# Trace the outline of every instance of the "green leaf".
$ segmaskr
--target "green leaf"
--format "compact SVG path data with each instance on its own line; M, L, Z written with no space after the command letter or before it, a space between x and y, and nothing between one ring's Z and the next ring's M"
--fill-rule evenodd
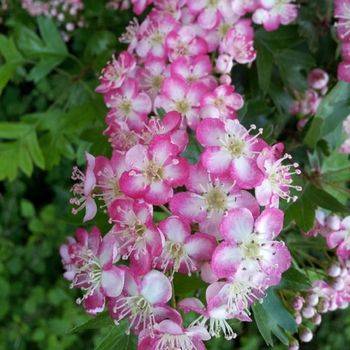
M316 115L313 119L304 139L304 143L311 148L314 148L319 140L329 134L343 121L350 112L350 106L349 102L350 96L350 84L340 81L339 81L336 86L332 89L322 101L319 106Z
M305 290L311 287L311 283L308 278L302 271L298 270L295 268L291 268L285 272L282 277L281 283L276 287L279 289L285 289L297 291Z
M186 158L191 164L194 164L198 162L200 154L201 154L202 148L199 144L195 139L192 134L189 137L189 141L188 145L186 149L182 154L182 156Z
M82 332L87 330L100 329L107 326L110 326L112 322L110 317L108 313L101 313L96 316L91 318L85 322L76 326L72 329L71 329L69 333L74 334Z
M190 276L179 274L175 274L174 279L175 295L183 298L184 297L188 297L198 290L205 287L205 284L198 276L194 275Z
M25 199L22 199L20 202L21 215L25 218L30 219L28 218L33 218L35 215L35 209L32 203L29 201Z
M110 327L109 331L99 344L96 346L95 350L128 350L137 349L133 346L134 340L134 336L130 334L126 334L126 331L129 325L127 322L122 322L117 326L115 325Z
M58 30L52 19L46 16L38 18L38 24L40 33L47 48L53 52L58 55L64 56L68 55L67 47L63 40L61 35Z
M258 328L267 344L273 346L272 334L274 334L280 341L286 345L288 345L288 335L297 332L297 326L293 317L286 309L283 305L281 301L277 296L274 290L271 287L267 292L267 294L262 303L263 304L255 303L253 306L253 312Z
M308 186L307 193L308 199L317 206L321 207L322 208L327 209L333 212L343 213L347 213L348 211L347 207L341 203L335 198L331 195L322 189L318 188L311 184Z
M288 206L285 212L285 220L287 224L293 221L297 224L299 228L305 232L309 231L313 227L315 218L315 211L318 206L313 203L309 201L307 190L309 185L305 185L297 201Z
M256 48L258 53L257 56L257 65L258 79L260 88L265 95L268 92L270 85L271 78L273 66L273 55L269 49L264 45L261 43L257 42Z

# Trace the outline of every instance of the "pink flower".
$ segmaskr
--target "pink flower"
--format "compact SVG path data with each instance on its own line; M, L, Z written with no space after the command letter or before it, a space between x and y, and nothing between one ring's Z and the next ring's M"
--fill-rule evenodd
M131 72L135 69L136 65L136 60L131 54L126 51L119 54L118 60L113 56L111 62L108 62L106 67L102 70L102 74L100 78L100 85L96 88L96 92L105 94L115 89L120 88L127 76L130 76Z
M192 129L196 128L199 118L199 110L201 98L207 91L207 86L199 81L191 84L187 83L184 79L176 77L169 77L171 78L166 78L163 84L161 95L157 96L155 100L155 108L162 108L166 111L176 111L186 118L188 124Z
M194 26L188 25L183 25L183 26L169 33L166 39L166 51L171 62L172 61L179 57L186 56L194 56L206 54L208 51L208 47L206 42L201 36L197 35L197 32Z
M236 337L237 335L232 329L227 320L236 318L237 315L230 313L227 309L226 304L218 295L222 287L222 283L214 283L207 288L206 295L206 300L207 306L205 307L203 303L198 299L193 297L184 299L179 302L178 305L185 313L192 311L200 315L196 320L191 323L191 326L201 325L206 327L211 337L219 337L222 333L228 341Z
M200 233L191 234L191 228L187 222L175 216L172 216L159 223L159 228L165 239L165 244L162 253L159 258L155 258L156 265L165 272L166 271L171 270L171 277L176 272L186 273L190 275L192 272L197 270L199 262L209 261L216 246L216 240L211 236L206 234Z
M173 196L173 188L184 184L187 178L188 172L188 165L186 159L178 157L179 150L171 141L169 136L156 136L148 147L139 144L131 148L126 154L125 160L129 170L122 175L120 181L120 187L125 194L133 198L142 198L147 202L156 205L160 205L165 203Z
M226 12L230 10L230 3L226 0L219 0L215 1L209 0L199 0L195 1L188 1L187 4L191 13L198 15L197 21L200 26L205 29L212 29L217 26L221 18Z
M77 182L72 186L71 190L74 196L74 197L70 199L70 204L77 206L78 207L71 210L74 215L85 208L85 215L83 221L85 222L90 220L96 215L97 209L93 194L96 184L96 179L94 171L95 165L95 157L88 153L86 153L86 158L87 166L85 174L80 170L76 167L73 168L72 179Z
M220 231L226 241L220 244L214 253L212 261L213 271L220 277L225 277L229 278L233 276L240 265L243 264L247 267L247 273L262 272L269 274L280 274L288 268L290 264L290 255L287 249L283 243L273 240L281 232L283 225L283 212L277 208L265 209L256 220L254 226L254 219L252 214L248 209L242 208L237 208L230 211L224 218L221 224Z
M108 126L104 133L106 135L109 137L108 140L111 144L113 149L119 151L125 152L138 143L138 137L137 133L133 130L131 130L127 123L124 121L117 119L117 112L114 110L110 110L106 117L106 122Z
M259 214L259 207L254 197L248 191L240 191L234 188L234 184L228 179L211 176L207 172L199 163L198 165L190 166L189 176L186 185L189 192L178 192L170 201L170 208L173 213L192 222L197 222L202 224L201 229L214 235L217 235L219 226L224 214L232 208L243 207L249 208L255 214Z
M204 350L205 348L203 341L209 340L210 336L204 326L196 326L185 328L182 325L182 320L179 322L167 319L156 325L154 334L147 332L140 334L138 348L140 350L167 350L171 349L192 350Z
M148 56L153 57L165 58L166 53L165 48L165 41L167 36L170 32L178 27L177 22L169 15L164 14L163 16L160 16L155 13L151 13L146 19L143 23L141 37L138 41L136 45L136 51L139 56L143 58L147 58Z
M244 102L243 98L240 94L236 93L234 87L230 85L221 85L209 92L204 95L201 101L201 107L200 114L203 119L208 118L233 119L236 117L236 112L243 107Z
M220 53L224 54L228 54L233 60L241 64L245 64L250 63L254 61L256 57L256 53L253 44L253 40L254 32L250 20L244 20L239 21L234 27L229 30L223 40L220 44Z
M180 129L180 124L182 123L182 119L181 115L177 112L173 111L165 114L162 118L158 117L154 117L150 118L144 129L138 134L139 140L141 144L149 145L154 138L158 135L168 135L172 143L177 146L180 152L184 151L187 145L188 141L188 135L185 129Z
M159 93L161 89L164 79L169 76L167 67L163 58L153 57L151 56L147 58L144 64L144 68L140 72L141 85L144 90L151 96L153 100Z
M113 265L119 258L118 253L118 246L114 237L108 234L102 238L98 228L93 228L89 235L83 228L76 231L76 239L70 237L67 244L62 245L60 249L63 264L66 270L65 277L72 282L72 287L82 289L85 293L82 299L77 300L78 303L84 302L84 307L88 313L94 314L104 311L105 297L118 297L122 291L124 284L124 273L122 269Z
M264 179L261 184L255 188L255 192L258 203L262 206L279 207L279 197L288 201L286 202L296 201L298 197L290 195L290 190L294 188L297 192L303 189L299 186L292 185L293 181L292 176L295 174L299 176L302 172L298 169L299 165L298 163L288 164L283 164L285 160L289 160L292 158L290 154L286 154L282 157L275 155L273 147L269 148L265 148L260 154L257 161L259 167L264 174Z
M258 137L262 132L262 129L254 136L250 136L249 132L257 127L253 126L247 131L237 120L228 120L222 121L218 119L207 118L200 122L196 131L197 138L200 143L205 149L201 156L201 161L203 165L210 173L219 175L230 172L231 177L239 187L246 189L250 189L260 185L263 179L263 174L259 169L256 162L256 156L264 147L264 143L260 141Z
M123 259L126 259L133 255L137 261L141 255L148 254L152 256L158 256L162 250L162 238L159 232L155 227L153 223L153 209L151 205L138 201L130 199L116 199L109 208L109 216L114 224L112 232L115 233L120 246L120 251Z
M142 277L134 275L132 270L127 269L125 275L125 281L123 293L116 298L110 300L109 306L110 312L116 323L126 318L129 320L129 330L131 329L135 332L139 332L144 330L148 330L153 334L156 323L157 313L164 312L162 309L166 309L166 303L171 299L172 293L172 288L169 279L162 273L156 270L151 270Z
M231 3L232 8L234 12L238 14L239 16L243 16L247 13L252 13L258 6L258 4L259 0L232 0Z
M339 229L331 233L327 236L327 241L329 248L333 249L337 247L337 254L340 258L345 260L350 258L350 215L342 220L341 224Z
M277 29L281 24L285 25L289 24L295 20L298 14L298 10L297 5L293 4L296 0L260 0L260 5L261 7L256 10L252 16L254 23L263 25L265 30L269 31L273 31Z
M171 77L176 77L181 78L185 80L189 83L197 82L198 81L202 83L211 88L216 86L216 82L215 78L211 75L212 71L212 67L209 56L205 55L198 55L200 56L190 57L182 56L173 61L173 62L170 66L170 71Z
M137 82L133 79L127 79L119 89L114 92L109 96L106 97L107 101L107 106L111 108L116 112L115 117L119 120L125 121L131 129L138 130L142 128L146 119L152 108L152 103L150 98L145 92L140 92Z
M100 199L105 202L105 206L109 207L112 202L116 199L124 196L119 187L119 180L121 175L126 169L125 161L124 157L121 153L117 152L113 152L111 160L101 156L96 157L94 171L96 179L96 184L95 188L101 192L99 195ZM95 197L99 196L96 193L94 196Z

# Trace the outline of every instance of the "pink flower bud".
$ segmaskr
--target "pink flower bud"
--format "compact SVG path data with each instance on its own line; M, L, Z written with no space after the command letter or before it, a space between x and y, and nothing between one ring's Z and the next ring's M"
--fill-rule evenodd
M319 300L319 298L317 294L310 294L307 298L307 303L311 306L316 306L318 304Z
M220 83L224 85L230 85L232 81L231 77L227 74L225 74L221 76L220 79Z
M318 325L317 326L321 324L322 320L322 316L319 314L315 314L313 318L312 317L311 321L314 325Z
M313 307L309 306L305 307L302 311L303 318L304 317L308 319L312 318L315 315L316 311Z
M338 67L338 79L346 82L350 83L350 62L341 62Z
M216 69L221 73L226 74L230 72L233 66L233 62L231 57L229 55L225 54L222 54L217 58L216 63Z
M316 68L309 73L308 78L308 83L311 88L318 90L320 90L327 86L327 85L329 81L329 76L324 70L317 68Z
M289 350L299 350L299 342L295 339L293 339L290 343L288 349Z
M295 298L293 302L293 306L294 310L299 311L301 310L304 304L304 302L305 302L303 297L299 296Z
M341 272L341 269L339 265L335 264L333 264L328 270L327 272L329 276L334 277L334 278L339 276Z
M300 340L303 342L310 342L312 340L313 336L313 335L312 331L308 328L304 328L300 333Z
M297 325L300 325L302 322L302 316L299 314L298 313L295 317L295 321Z

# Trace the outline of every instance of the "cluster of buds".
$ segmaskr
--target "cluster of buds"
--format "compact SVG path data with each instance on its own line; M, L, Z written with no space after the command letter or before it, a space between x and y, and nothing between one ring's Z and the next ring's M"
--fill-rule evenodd
M338 40L339 39L341 43L341 55L343 61L339 64L338 69L338 79L346 82L350 82L350 0L334 0L335 10L335 17L337 21L335 25L337 29Z
M82 0L51 0L47 1L33 0L21 0L22 8L26 10L30 15L34 17L39 16L46 16L55 19L61 31L62 36L66 42L69 40L70 34L72 32L77 28L84 26L84 21L82 16L82 12L84 8L84 4Z
M308 85L307 90L303 93L295 92L296 99L293 104L290 111L292 114L297 116L299 120L298 123L298 128L301 129L305 126L310 117L314 116L316 113L319 105L322 100L323 96L327 93L328 89L329 75L323 69L317 68L309 72L307 81Z
M227 70L218 69L224 54L230 63L248 64L256 57L251 41L254 34L251 20L240 18L249 12L270 31L295 18L296 6L289 1L215 1L153 0L154 7L140 25L134 20L121 40L129 47L112 59L103 70L96 90L103 95L108 108L106 133L112 148L111 159L86 153L87 165L85 173L75 167L72 177L76 182L72 189L73 214L85 210L84 221L93 219L98 209L98 201L108 215L111 228L103 238L96 228L89 234L82 229L61 248L62 260L66 270L65 277L85 293L80 301L89 314L96 314L107 307L116 324L127 318L130 330L139 337L139 350L197 350L204 349L204 341L223 335L228 339L236 337L229 320L250 321L250 305L264 296L268 287L279 284L282 273L290 267L291 259L288 249L278 237L283 227L284 213L279 207L281 200L296 201L295 191L302 190L292 183L293 174L301 174L297 163L292 163L282 144L268 145L262 138L262 130L253 125L246 128L237 120L237 112L244 104L243 97L235 90ZM177 274L198 275L206 284L205 303L194 297L177 300L172 288ZM185 312L194 311L199 316L186 328L179 310ZM132 1L138 14L152 1ZM189 155L198 152L195 160Z
M301 342L310 342L313 337L313 330L322 323L322 314L340 309L344 309L348 307L350 302L350 260L334 263L327 271L328 276L326 280L318 280L314 281L311 288L295 297L292 304L295 316L295 320L299 328L299 338ZM291 350L299 350L299 342L294 338L289 348Z
M315 237L319 234L325 238L329 249L336 249L335 253L338 259L343 262L347 261L350 257L350 216L343 218L337 215L333 214L328 214L324 211L319 209L316 212L316 218L314 228L307 233L306 235Z

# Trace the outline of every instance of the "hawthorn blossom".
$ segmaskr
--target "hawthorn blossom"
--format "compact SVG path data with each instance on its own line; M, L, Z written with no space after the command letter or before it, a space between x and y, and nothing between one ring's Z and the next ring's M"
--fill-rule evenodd
M132 129L138 130L142 128L143 124L146 121L148 113L152 110L152 103L150 97L145 93L139 90L139 86L135 80L130 78L124 81L124 82L120 88L110 94L105 95L107 106L111 108L115 111L115 118L126 122L128 126Z
M108 136L108 140L111 144L112 148L117 151L125 152L138 143L138 135L135 131L131 129L125 121L117 119L117 112L114 110L110 110L106 117L106 122L108 126L104 133L104 134Z
M289 24L295 20L298 14L298 8L296 4L294 4L295 0L259 0L260 6L253 14L252 18L254 23L263 25L265 30L269 31L273 31L277 29L281 24L285 25Z
M151 254L152 257L157 256L162 252L162 238L159 232L153 224L153 209L151 205L138 201L130 199L116 199L109 208L109 213L111 220L114 224L112 231L115 234L120 246L120 252L124 260L130 257L131 253L138 260L143 254Z
M242 312L249 306L248 302L259 297L263 290L272 285L278 284L282 273L289 268L291 261L291 257L289 252L284 243L276 241L275 239L281 231L283 226L283 212L277 208L265 209L255 221L252 214L248 209L242 208L237 208L229 211L222 221L220 228L220 232L224 239L215 250L211 261L213 272L220 278L227 278L230 282L227 283L227 288L223 289L222 294L226 296L229 309L235 312L241 311Z
M212 67L210 59L208 55L198 55L200 56L190 57L182 56L173 61L170 66L170 73L172 77L177 77L181 78L185 80L189 83L198 82L205 84L208 88L212 88L216 87L216 82L215 78L211 75L212 71Z
M231 85L220 85L213 90L206 93L201 100L201 105L200 114L203 119L208 118L231 119L236 118L236 112L243 107L244 102L243 98L239 93L235 92L235 88Z
M196 1L187 1L187 4L191 13L198 15L197 20L198 24L205 29L212 29L217 26L221 19L225 15L225 11L226 12L230 10L230 2L226 0L219 0L215 1L209 0L200 0Z
M254 136L250 136L250 131L257 129L253 124L249 130L245 129L237 120L226 120L222 121L218 119L208 118L200 122L195 133L200 144L206 148L201 156L201 161L203 165L210 173L220 175L229 173L238 186L244 189L249 189L260 185L263 180L263 174L258 167L256 160L256 156L264 147L264 143L257 137L262 133L262 129Z
M169 76L167 67L164 59L156 57L151 56L146 59L143 69L140 72L141 85L144 90L148 93L152 100L158 95L161 89L164 79Z
M170 61L172 61L179 57L188 56L194 56L206 54L208 51L208 46L206 42L202 37L198 35L196 30L193 26L187 25L186 25L174 30L167 35L166 40L166 51Z
M161 16L154 14L147 18L143 24L142 30L140 34L141 38L138 41L135 48L138 55L143 58L154 57L165 58L166 54L166 38L170 32L178 27L177 22L169 15L163 14L165 15Z
M64 275L66 279L70 280L72 288L79 288L84 292L84 296L76 301L79 303L83 302L86 311L91 314L95 314L103 311L106 297L118 297L122 291L124 284L124 271L113 264L119 259L118 247L117 242L112 235L106 235L102 238L99 230L95 226L90 233L82 229L78 229L76 233L76 238L68 237L68 243L61 246L60 251L63 264L66 270Z
M291 155L286 154L282 157L276 157L272 148L265 148L258 157L257 163L260 169L264 174L264 179L260 185L255 188L256 199L260 205L265 206L278 207L279 203L279 198L287 200L287 202L292 201L296 201L298 197L290 195L290 190L294 189L299 192L303 189L299 186L293 185L293 181L292 176L301 174L298 163L286 164L282 164L287 160L292 159Z
M165 79L162 87L161 94L156 97L155 102L155 108L163 108L166 112L175 111L181 114L185 118L187 123L191 128L195 129L200 119L199 115L200 103L201 99L208 90L207 86L201 82L188 83L182 78L173 76Z
M172 216L159 223L159 228L165 239L163 251L159 258L155 259L156 264L163 272L170 270L172 277L176 271L178 272L190 274L198 269L198 262L209 261L216 246L215 240L212 236L202 233L191 234L191 228L187 222L175 216Z
M218 295L222 286L221 284L211 284L206 291L206 307L199 299L192 297L181 300L178 305L183 311L187 313L191 311L201 315L190 324L193 326L198 325L205 326L212 337L219 337L222 333L228 341L229 340L236 338L237 334L232 329L227 320L236 318L238 316L228 311L226 304Z
M174 195L170 202L170 208L173 213L192 222L199 222L201 229L214 235L218 235L220 223L225 213L232 208L243 207L249 208L255 214L259 213L259 207L254 197L249 192L237 190L231 180L227 178L222 178L211 175L205 170L201 164L190 166L189 176L186 182L187 192L180 192Z
M234 27L229 30L223 40L220 44L220 53L229 55L233 61L235 61L241 64L245 64L250 63L254 61L256 57L256 53L254 48L253 43L254 32L250 20L243 19L236 23Z
M70 204L74 205L77 207L72 209L72 213L75 215L82 210L85 210L85 214L83 220L85 222L91 220L95 216L97 211L97 207L94 198L93 192L95 188L96 184L96 177L94 172L95 166L95 157L90 154L86 152L86 161L87 165L85 174L77 167L73 167L72 177L71 175L72 180L77 181L72 187L71 191L74 197L70 199Z
M171 143L171 139L168 135L156 136L148 147L139 144L134 146L126 153L125 160L129 170L123 173L120 180L120 188L124 193L133 198L142 198L150 204L159 205L166 203L173 196L173 188L184 184L188 173L188 166L187 161L183 158L178 157L179 150L178 147Z
M167 350L171 349L188 350L201 350L205 349L203 341L209 340L210 336L204 326L196 326L185 328L182 326L182 322L177 322L173 320L165 319L155 326L154 334L147 332L140 334L138 348L144 350Z
M109 207L112 202L116 199L124 196L119 187L119 179L122 174L126 169L124 155L120 153L115 151L112 156L110 160L103 156L99 156L95 158L95 165L94 170L96 181L95 188L100 190L100 194L94 193L94 198L98 197L105 202L105 206Z
M126 51L124 51L118 56L117 60L113 55L112 61L108 62L106 67L102 71L100 78L100 85L96 88L96 92L105 94L116 89L121 87L121 86L125 80L136 67L136 61L134 57Z
M123 291L121 295L110 300L109 307L111 314L117 325L122 319L129 318L129 330L140 332L140 331L147 330L153 334L156 323L156 316L157 312L161 312L160 308L166 308L167 302L171 299L172 293L172 288L169 279L162 273L156 270L151 270L143 276L136 276L131 269L126 269L125 274L125 282Z

